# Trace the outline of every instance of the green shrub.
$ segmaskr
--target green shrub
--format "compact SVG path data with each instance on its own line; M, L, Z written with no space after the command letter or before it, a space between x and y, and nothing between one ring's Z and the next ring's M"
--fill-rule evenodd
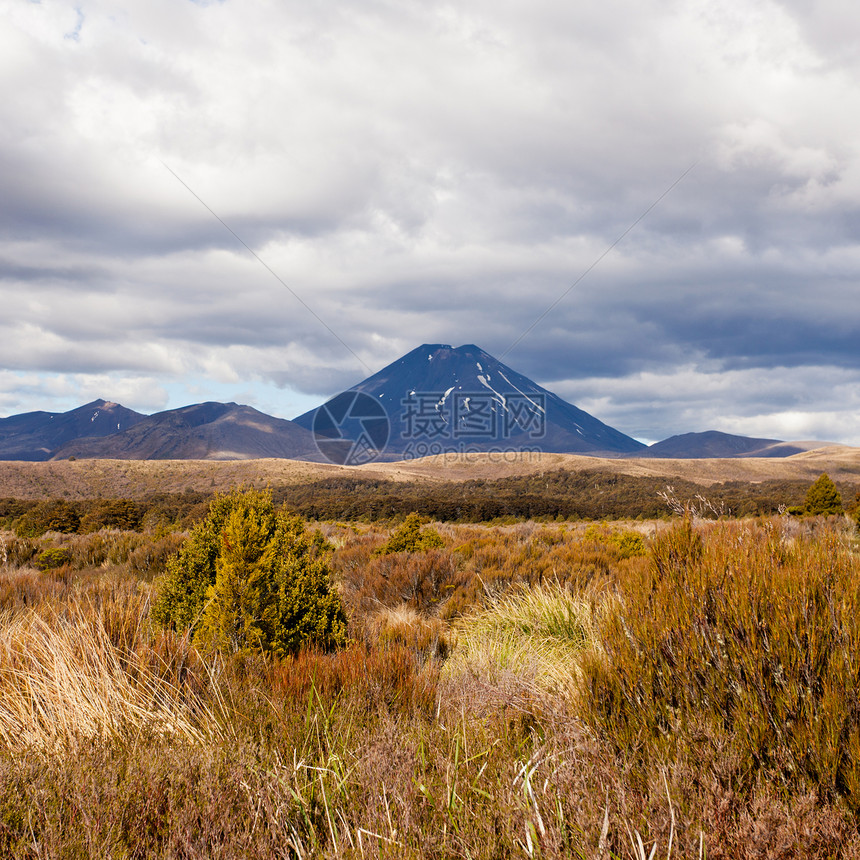
M584 540L612 547L617 550L620 558L626 559L638 556L645 556L647 552L646 544L641 534L631 529L627 529L620 531L613 531L604 525L591 524L585 529Z
M444 542L438 532L429 527L422 529L419 514L411 513L406 519L400 528L391 535L384 546L377 550L377 554L384 555L401 552L419 552L444 546Z
M608 615L602 636L605 655L584 661L587 693L582 700L589 721L640 774L656 762L730 755L735 762L733 790L751 790L758 780L776 778L790 790L802 793L813 787L822 798L841 798L855 814L860 808L860 713L856 696L860 683L860 564L835 533L787 542L778 527L725 524L707 531L704 541L687 520L654 540L650 571L633 571L623 587L619 611Z
M239 496L235 494L216 497L210 504L208 515L194 527L179 552L168 560L165 575L159 583L158 591L153 607L153 616L156 622L165 627L171 627L178 630L197 629L205 606L208 588L215 582L215 567L222 545L221 535L229 513ZM242 495L242 505L247 508L256 506L271 507L271 501L261 493L248 492Z
M191 628L196 644L234 652L256 650L281 656L295 652L306 642L329 650L346 642L346 619L340 596L331 588L327 552L329 547L319 534L309 535L302 520L282 509L276 511L269 491L246 490L218 497L211 503L209 515L195 527L180 551L168 561L165 575L160 582L152 614L160 625L181 630Z
M105 500L99 500L92 504L80 521L80 533L87 533L106 528L135 531L140 529L144 513L140 505L128 499L109 499Z
M43 571L56 569L70 562L71 558L69 551L65 548L55 547L50 547L43 550L38 554L35 564L36 568Z
M59 500L47 500L39 503L23 514L16 522L16 533L22 537L38 537L49 531L64 533L74 533L78 530L80 519L78 512L68 501Z
M844 512L840 493L833 482L825 472L811 485L807 493L805 503L805 509L808 514L815 515L838 515Z
M637 556L645 556L647 552L646 544L641 534L632 530L624 530L624 531L613 534L610 540L618 549L622 558L631 558Z

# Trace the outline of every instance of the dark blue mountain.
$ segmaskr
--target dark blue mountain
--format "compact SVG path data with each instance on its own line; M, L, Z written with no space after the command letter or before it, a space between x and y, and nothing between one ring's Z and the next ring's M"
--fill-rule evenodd
M635 456L649 458L684 459L697 459L751 457L780 458L803 452L811 447L818 447L826 443L789 443L773 439L748 437L729 434L718 431L704 431L677 435L653 444Z
M15 415L0 420L0 460L44 461L50 458L56 450L66 443L82 437L107 437L134 426L146 416L115 403L98 399L85 405L64 413L54 413L39 411Z
M325 404L298 417L294 422L316 433L322 447L354 441L365 431L361 441L369 450L382 449L384 459L398 459L452 451L473 452L523 450L620 456L642 451L646 446L565 401L472 344L456 348L441 344L424 344ZM383 440L383 424L388 426L387 440Z
M266 415L248 406L231 403L205 402L145 416L129 429L103 438L81 438L70 441L55 452L54 459L69 458L151 460L173 459L228 460L271 458L323 460L311 434L291 421Z

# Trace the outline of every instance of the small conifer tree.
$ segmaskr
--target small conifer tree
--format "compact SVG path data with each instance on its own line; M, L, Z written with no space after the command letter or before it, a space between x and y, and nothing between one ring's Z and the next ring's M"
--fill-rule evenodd
M838 515L844 512L840 493L833 482L825 472L809 488L805 502L805 512L812 515Z
M180 630L191 628L194 632L199 626L207 599L208 587L214 584L216 576L216 563L222 549L222 534L229 515L237 507L274 515L271 493L253 490L245 490L217 496L211 503L207 516L192 529L191 533L177 554L171 557L166 564L165 574L160 581L152 612L154 620L162 626Z
M295 652L303 642L311 642L328 650L346 642L346 618L339 594L329 586L330 572L328 561L329 546L319 532L310 535L300 517L291 515L282 510L278 515L277 527L266 552L265 565L271 576L271 589L272 599L267 623L269 632L269 650L280 656Z
M265 552L272 533L272 517L254 509L237 506L229 514L221 535L221 549L215 563L215 581L207 587L207 600L195 639L198 643L231 652L258 649L268 651L268 619L271 590L270 576L266 566Z
M330 649L346 642L346 619L341 599L330 583L330 572L326 554L329 547L321 536L308 534L302 519L275 509L269 492L246 490L215 498L206 519L195 527L182 549L169 561L153 609L154 619L163 626L191 630L196 644L233 652L255 650L282 656L295 652L305 643Z

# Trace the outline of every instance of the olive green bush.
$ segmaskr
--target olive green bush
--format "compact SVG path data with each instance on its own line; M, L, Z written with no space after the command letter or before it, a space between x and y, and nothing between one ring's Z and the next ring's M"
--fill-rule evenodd
M805 503L805 512L812 515L838 515L844 513L841 495L834 483L827 474L823 473L810 487L807 493Z
M645 541L640 533L631 529L614 530L604 525L591 524L586 529L583 537L585 541L612 547L616 549L620 557L625 559L640 556L644 556L648 553Z
M71 559L70 553L66 548L60 547L47 547L38 554L35 563L36 568L43 571L57 569L69 563Z
M39 537L47 532L73 533L78 530L80 523L80 517L75 507L67 501L60 499L42 501L28 510L16 520L15 531L19 537Z
M438 532L429 527L422 529L420 517L417 513L410 513L400 528L395 531L384 545L376 553L380 555L386 555L401 552L418 552L444 546L444 542Z
M79 529L81 533L94 532L104 528L119 529L133 531L140 530L144 513L143 506L129 499L100 499L90 504L89 509L81 518Z
M340 595L331 587L327 544L319 534L309 534L302 520L282 509L276 511L269 491L244 490L218 497L212 502L208 516L194 528L180 551L168 561L164 577L159 582L152 615L158 624L178 630L190 630L196 644L230 652L261 651L279 656L295 653L304 643L330 650L346 642L346 618Z

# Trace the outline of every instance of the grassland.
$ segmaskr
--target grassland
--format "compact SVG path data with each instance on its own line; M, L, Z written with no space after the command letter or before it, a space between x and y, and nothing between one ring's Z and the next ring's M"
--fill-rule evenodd
M183 535L164 523L144 532L101 531L26 539L4 531L0 540L0 857L409 857L420 858L589 857L686 857L859 857L860 787L860 558L856 533L846 520L775 517L734 521L675 520L590 523L434 524L445 546L418 553L375 554L391 533L384 523L326 522L319 526L333 545L337 584L349 609L351 645L333 655L307 651L286 660L197 653L182 634L156 629L149 620L154 584Z
M563 521L664 517L669 511L661 497L669 486L683 499L705 495L720 510L731 516L773 515L786 507L802 505L809 485L823 470L832 474L847 506L860 499L860 449L838 448L808 452L785 460L642 461L610 460L564 455L522 455L512 459L487 455L430 458L413 462L349 468L276 460L225 462L169 461L73 461L42 463L0 463L0 527L8 526L30 507L52 504L86 520L90 530L99 524L124 527L137 516L150 526L154 521L190 523L204 514L212 495L239 485L272 489L276 500L307 519L382 522L417 512L426 518L451 522L512 522L524 519ZM116 511L124 506L129 516L116 518Z
M770 480L810 482L826 470L835 481L860 482L860 448L833 446L779 459L648 460L644 459L608 459L566 454L495 454L442 455L397 463L375 463L353 467L275 459L240 461L191 461L76 460L33 463L0 460L0 495L25 499L117 497L139 499L156 493L225 492L235 486L292 486L332 479L355 479L427 483L485 481L566 470L687 481L706 487L722 482L736 481L752 483Z

